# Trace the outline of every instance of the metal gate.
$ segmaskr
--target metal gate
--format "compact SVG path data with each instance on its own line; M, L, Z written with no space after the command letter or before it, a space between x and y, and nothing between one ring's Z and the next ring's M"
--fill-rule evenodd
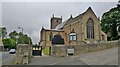
M32 51L33 56L42 56L42 46L34 45L33 48L33 53Z

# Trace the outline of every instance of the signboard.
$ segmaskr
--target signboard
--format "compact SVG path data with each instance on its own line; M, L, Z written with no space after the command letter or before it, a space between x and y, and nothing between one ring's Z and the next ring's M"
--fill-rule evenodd
M68 51L66 52L70 53L74 53L74 49L72 48L70 48L66 50Z

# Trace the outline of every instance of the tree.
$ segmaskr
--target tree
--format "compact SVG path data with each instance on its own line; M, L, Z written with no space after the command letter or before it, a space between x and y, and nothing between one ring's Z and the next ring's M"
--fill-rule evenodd
M32 41L30 37L28 37L25 33L25 35L20 32L19 35L18 43L21 44L32 44Z
M11 48L16 48L16 45L19 44L32 44L32 42L31 38L27 36L28 35L21 33L23 32L18 33L15 31L9 33L10 38L5 38L7 34L7 30L4 26L3 28L0 28L0 34L3 34L1 35L3 36L0 35L0 37L4 38L2 39L3 41L4 48L13 49ZM19 38L16 38L17 35Z
M18 33L15 31L14 31L9 34L10 38L14 39L15 40L16 40L16 36L18 36Z
M18 33L15 31L14 31L9 34L10 38L15 40L15 42L16 40L18 44L32 44L32 42L31 38L27 36L28 35L21 33L23 32ZM17 39L16 36L20 37Z
M116 6L118 7L115 7L111 9L107 12L104 13L101 20L101 25L102 29L108 36L108 40L115 40L119 39L118 36L117 30L116 29L119 24L120 26L120 7Z
M7 34L7 30L6 27L2 27L1 29L0 27L0 38L1 36L3 40L5 38Z
M6 48L11 49L16 48L16 41L10 38L5 38L7 39L3 39L3 44L5 49Z

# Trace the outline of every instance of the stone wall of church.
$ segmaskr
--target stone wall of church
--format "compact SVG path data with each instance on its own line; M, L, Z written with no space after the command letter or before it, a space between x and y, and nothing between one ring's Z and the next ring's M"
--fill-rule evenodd
M85 35L84 39L85 37L85 40L89 40L91 39L87 39L87 35L85 34L87 34L86 29L86 25L89 18L91 18L93 20L94 24L94 37L93 42L96 41L102 40L101 39L101 34L100 30L101 32L100 26L100 22L92 11L93 10L88 10L83 16L81 21L83 24L83 30Z
M82 32L81 24L80 20L76 20L78 21L75 21L66 25L65 24L64 30L67 35L67 43L70 45L79 44L83 39L82 33L81 30ZM77 35L77 40L75 41L69 41L69 35L71 31L72 33L73 29L74 31Z
M61 31L63 32L59 31L55 30L57 31L50 30L48 31L44 30L41 36L41 42L40 40L41 44L41 45L50 46L51 46L50 35L51 31L53 35L53 36L57 34L59 34L64 38L66 46L67 45L74 45L87 42L93 43L98 42L103 40L103 37L102 36L104 35L105 40L104 38L104 40L107 41L107 35L105 34L106 33L102 34L101 29L100 22L92 10L92 9L89 8L88 10L79 16L78 15L76 20L76 18L72 18L72 20L69 20L67 24L65 24L64 28L63 26L63 31ZM87 34L86 25L88 21L89 18L90 20L90 17L93 21L94 25L94 38L93 39L89 38L87 38ZM77 36L75 41L70 41L69 38L70 31L71 33L74 29L74 33L75 32Z
M41 42L41 46L42 44L43 48L46 47L48 47L52 45L51 42L50 34L52 33L52 37L53 39L54 35L58 34L61 35L62 39L63 37L66 45L67 44L66 33L65 35L64 31L44 31L44 33L40 35L44 35L41 37L44 37L40 40L42 40Z
M40 33L40 46L41 44L44 48L45 46L45 30L41 30Z
M74 30L77 35L77 39L76 43L73 44L79 44L86 41L93 42L91 43L97 42L103 40L101 38L102 34L101 31L100 22L96 16L92 11L93 10L88 10L88 11L84 13L82 17L79 18L79 19L65 25L63 30L64 30L67 35L68 40L67 41L68 44L72 44L73 45L72 43L76 41L71 42L70 40L69 42L69 36L70 32L74 29ZM94 24L94 39L88 39L87 36L86 24L87 24L89 18L91 18L93 20ZM104 35L106 39L107 36L108 35Z
M51 21L50 29L55 29L57 25L58 25L62 22L62 18L53 17L52 16Z

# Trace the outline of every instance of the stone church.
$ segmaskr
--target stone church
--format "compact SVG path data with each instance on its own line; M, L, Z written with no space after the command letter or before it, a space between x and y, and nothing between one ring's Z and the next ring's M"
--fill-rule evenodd
M101 30L100 21L96 15L95 14L91 7L89 7L86 11L81 14L77 15L79 16L73 17L72 16L72 15L66 20L63 22L62 21L62 17L58 18L60 17L54 17L54 14L50 21L52 22L50 22L51 26L50 24L50 29L46 29L42 27L41 31L40 32L40 44L45 47L53 45L52 44L51 42L52 40L55 35L59 35L64 39L65 45L79 45L85 43L94 43L103 41L107 41L107 35Z

